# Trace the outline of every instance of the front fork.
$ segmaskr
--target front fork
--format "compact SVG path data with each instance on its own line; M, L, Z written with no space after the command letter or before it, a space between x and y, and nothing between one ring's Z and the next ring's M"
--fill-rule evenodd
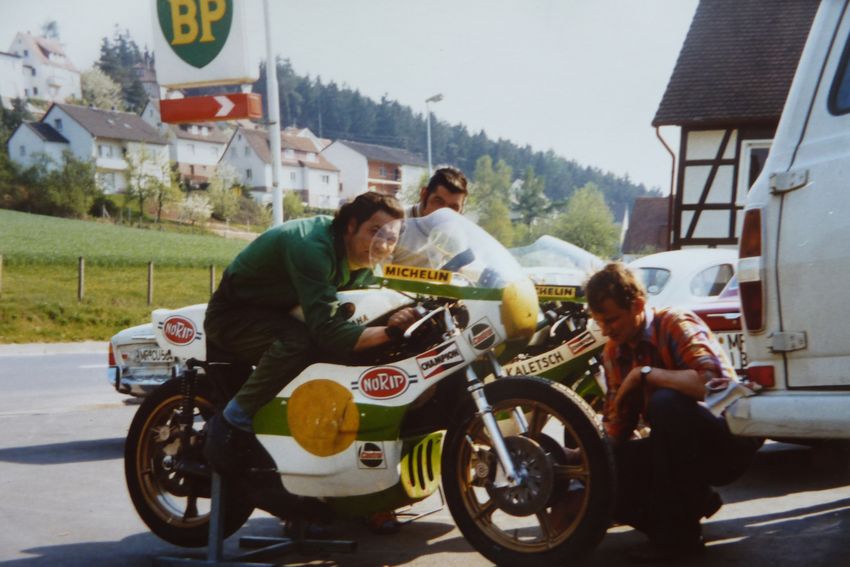
M470 365L466 369L467 389L472 397L477 409L477 415L481 417L485 428L497 455L500 466L504 475L504 480L500 482L497 474L497 480L493 485L497 487L507 486L514 487L520 484L522 480L518 474L506 445L504 438L493 413L493 409L486 398L483 382L476 374ZM515 408L513 415L519 429L523 433L528 430L527 422L522 412ZM492 366L494 375L498 378L504 376L504 371L492 352L487 353Z

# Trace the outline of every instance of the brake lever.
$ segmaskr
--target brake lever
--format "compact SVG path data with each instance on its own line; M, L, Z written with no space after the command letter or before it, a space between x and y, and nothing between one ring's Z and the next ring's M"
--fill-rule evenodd
M415 322L406 329L403 335L403 339L410 339L417 330L428 321L439 313L447 310L447 306L443 306L431 311Z

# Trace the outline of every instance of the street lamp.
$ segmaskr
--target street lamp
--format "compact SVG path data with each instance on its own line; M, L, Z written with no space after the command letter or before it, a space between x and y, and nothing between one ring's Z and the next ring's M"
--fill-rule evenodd
M429 178L432 174L432 159L431 140L430 117L431 113L429 104L438 102L443 99L443 95L439 93L430 97L425 100L427 113L426 118L427 144L428 160L428 166Z

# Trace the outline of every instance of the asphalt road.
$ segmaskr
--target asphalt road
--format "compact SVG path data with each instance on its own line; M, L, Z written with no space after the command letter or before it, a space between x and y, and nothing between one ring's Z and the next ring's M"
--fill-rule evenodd
M111 390L105 378L105 346L99 345L65 348L65 354L46 354L43 348L24 349L0 346L0 563L16 565L151 565L156 556L192 556L192 552L169 545L150 534L133 509L123 480L123 440L137 405ZM721 492L727 505L704 525L704 534L709 543L706 553L689 565L850 565L850 546L846 545L850 524L850 453L845 445L814 448L768 443L744 477ZM489 565L466 542L456 529L446 508L408 525L395 536L376 536L354 522L336 525L337 534L358 540L359 548L355 554L290 555L280 559L287 564L332 565ZM625 550L644 539L629 528L612 528L597 550L581 565L606 566L627 565ZM275 518L256 512L237 535L280 535L280 524ZM236 553L238 537L229 538L224 552ZM416 506L420 512L432 506L433 500Z

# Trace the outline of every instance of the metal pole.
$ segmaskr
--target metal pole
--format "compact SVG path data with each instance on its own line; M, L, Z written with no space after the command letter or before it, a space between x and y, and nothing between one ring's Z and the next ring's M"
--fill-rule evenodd
M210 281L209 279L210 287L210 295L214 294L215 288L215 265L210 265L209 269L210 275Z
M426 121L427 141L428 167L429 177L433 174L432 162L431 133L430 121L431 115L429 103L438 102L444 98L441 92L430 97L425 100L426 106Z
M273 45L273 38L269 0L264 0L263 5L264 9L266 44L266 92L268 111L268 133L271 151L272 171L273 227L282 224L284 216L282 192L280 183L281 175L281 133L278 82L276 72L276 58Z
M153 298L153 284L154 286L153 278L154 264L152 261L148 263L148 273L147 296L147 304L152 306Z
M78 288L77 293L78 301L82 301L84 296L84 259L81 255L78 259Z
M428 167L429 178L433 174L432 165L431 133L430 122L430 116L431 114L430 109L429 102L430 101L426 100L426 110L427 114L426 119L427 145Z

